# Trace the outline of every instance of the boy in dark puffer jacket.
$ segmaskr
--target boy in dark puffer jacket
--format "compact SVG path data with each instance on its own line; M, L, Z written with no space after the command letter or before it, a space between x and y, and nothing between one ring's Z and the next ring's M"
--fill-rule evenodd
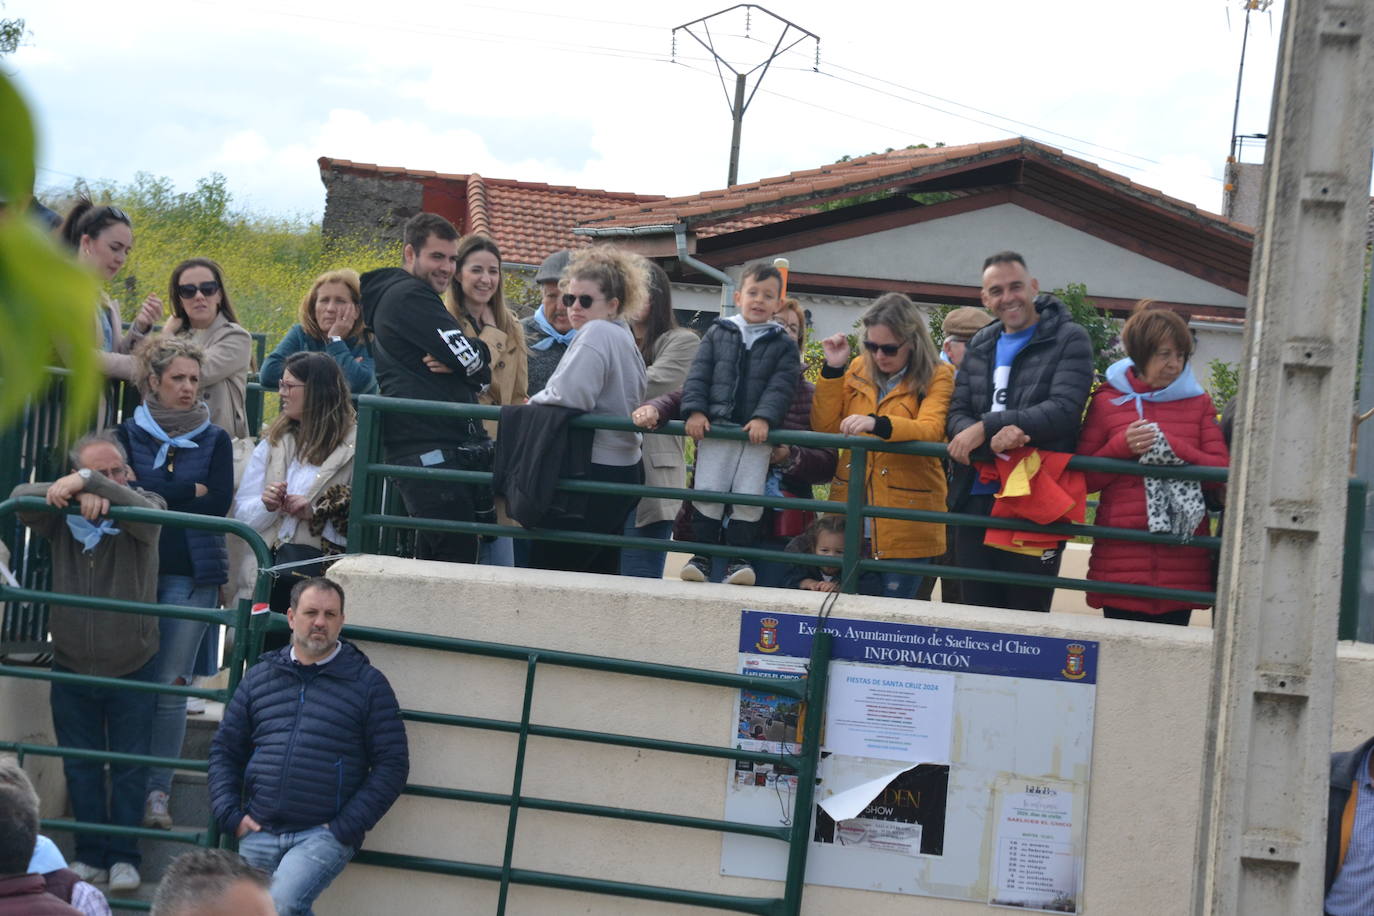
M782 276L775 267L758 261L746 267L734 299L739 314L716 320L704 336L683 389L682 408L687 431L697 443L694 489L758 495L764 492L771 450L766 442L770 429L781 424L794 397L800 375L800 356L796 343L773 318L781 307ZM727 545L751 547L759 538L762 506L732 506L730 519L724 530ZM708 543L719 543L725 505L696 501L692 520L694 540ZM727 566L725 582L752 586L755 572L747 561L734 557ZM749 441L702 439L713 423L740 426L748 433ZM685 581L707 581L710 559L699 555L691 558L680 573Z

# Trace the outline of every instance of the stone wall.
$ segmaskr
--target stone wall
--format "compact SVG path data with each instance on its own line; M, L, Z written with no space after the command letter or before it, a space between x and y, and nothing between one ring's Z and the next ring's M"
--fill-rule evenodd
M367 176L362 176L332 171L321 176L327 192L326 205L322 226L325 237L354 237L367 241L400 242L404 222L422 209L423 186L419 181Z

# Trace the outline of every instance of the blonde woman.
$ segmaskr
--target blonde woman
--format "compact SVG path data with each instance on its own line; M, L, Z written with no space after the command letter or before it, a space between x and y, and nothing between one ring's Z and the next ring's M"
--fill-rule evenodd
M893 442L919 441L942 442L954 380L953 368L940 361L925 319L913 302L901 293L887 293L877 299L861 319L864 326L863 354L851 360L848 339L842 332L821 341L826 359L816 386L811 413L812 428L817 431L854 436L866 435ZM869 506L945 511L946 478L939 458L869 452L864 482L850 481L850 455L842 451L829 499L845 503L849 486L863 485ZM865 529L874 558L919 561L942 554L946 543L943 524L874 518ZM923 576L886 571L882 575L884 596L910 598L918 592Z
M563 274L563 300L576 335L544 389L531 398L531 403L563 406L594 414L627 417L642 402L648 381L645 363L631 327L647 309L649 301L647 263L643 258L608 247L585 248L574 254ZM593 436L587 480L637 484L644 482L640 433L598 429ZM538 568L618 574L620 570L620 548L537 541L531 549L531 565ZM639 501L635 496L607 495L591 497L585 517L564 525L571 529L610 534L622 532L626 517Z
M362 317L359 274L351 269L328 271L316 278L298 310L298 321L265 360L259 374L259 382L268 387L278 386L288 357L300 352L324 352L338 364L352 394L376 393L378 389L369 335Z

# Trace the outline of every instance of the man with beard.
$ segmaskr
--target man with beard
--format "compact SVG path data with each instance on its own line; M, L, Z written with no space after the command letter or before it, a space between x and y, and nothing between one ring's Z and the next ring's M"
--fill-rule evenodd
M344 622L344 591L335 581L319 576L296 585L287 615L292 634L291 645L267 654L247 672L225 713L212 745L208 769L211 806L223 830L238 837L244 861L273 875L271 895L280 914L308 914L314 899L339 874L358 849L365 834L385 815L404 787L409 768L408 745L396 698L385 676L355 646L338 638Z
M479 338L465 336L457 319L446 310L443 297L457 269L458 232L445 218L431 213L419 213L404 225L403 266L373 270L361 276L362 312L374 335L373 350L379 387L383 396L472 404L491 379L490 352ZM389 411L384 418L383 441L387 463L415 467L467 470L489 470L493 444L477 419L448 419ZM413 517L472 522L479 506L490 513L490 490L458 482L400 478L395 481L408 514ZM421 531L416 534L416 558L476 563L478 542L476 535Z

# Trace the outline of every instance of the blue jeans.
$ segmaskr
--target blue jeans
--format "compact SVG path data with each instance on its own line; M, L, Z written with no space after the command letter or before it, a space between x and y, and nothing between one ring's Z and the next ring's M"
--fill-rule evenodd
M666 556L665 552L639 548L622 548L620 574L624 576L630 576L663 579ZM652 523L645 526L634 526L636 511L632 509L627 516L623 532L627 536L634 536L666 540L671 540L673 523L671 519Z
M198 649L209 625L203 622L164 617L159 621L160 647L153 660L153 680L162 684L190 683ZM181 757L186 728L186 698L182 696L157 695L149 754L165 757ZM198 608L215 608L218 604L218 585L196 585L190 576L159 575L157 597L158 603ZM151 767L148 771L147 792L156 790L170 793L173 773L171 768Z
M279 916L313 916L312 904L353 857L357 849L340 843L324 825L296 832L274 834L264 830L248 833L239 840L239 854L250 864L272 875L271 895Z
M479 545L479 555L478 564L485 565L507 567L513 567L515 563L513 538L507 537L499 537L491 541L481 541Z
M156 694L67 684L53 682L50 695L55 733L59 747L105 750L134 754L148 754ZM147 767L110 764L110 789L107 803L105 763L67 758L63 763L74 818L81 822L136 827L141 825L147 777ZM128 862L136 867L142 862L136 838L77 833L75 839L75 860L96 868L108 868L118 862ZM153 659L124 678L131 681L152 681ZM56 672L69 670L55 665Z
M923 575L898 572L881 572L881 576L883 592L883 596L893 598L914 598L919 590L924 577ZM893 558L905 563L916 563L927 564L931 563L931 558Z

